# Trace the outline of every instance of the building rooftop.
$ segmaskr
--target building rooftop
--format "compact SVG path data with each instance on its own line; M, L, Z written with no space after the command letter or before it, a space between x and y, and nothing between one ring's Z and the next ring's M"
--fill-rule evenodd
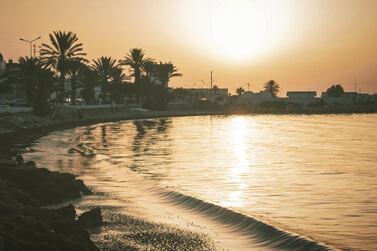
M312 94L316 95L318 93L315 91L289 91L288 90L287 95L290 94Z

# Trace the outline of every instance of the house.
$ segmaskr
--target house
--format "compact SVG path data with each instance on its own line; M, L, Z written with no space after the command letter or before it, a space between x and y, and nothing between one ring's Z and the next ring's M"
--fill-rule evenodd
M0 52L0 76L1 78L4 74L5 76L6 65L5 67L5 62L2 54Z
M0 77L0 99L7 99L11 100L12 99L21 98L21 99L25 98L25 92L23 89L19 80L20 65L18 63L14 63L11 59L7 62L2 61L1 68L5 66L5 72Z
M264 102L268 102L275 101L275 99L270 92L262 91L258 92L260 93L255 93L251 91L246 91L241 95L240 95L238 99L238 103L240 104L257 105Z
M299 104L304 106L317 102L319 99L316 97L317 93L316 91L291 91L287 92L287 98L288 96L287 102Z
M324 102L328 104L336 104L349 105L357 103L360 104L373 102L373 95L365 94L366 93L349 92L345 92L341 95L337 97L329 97L326 92L322 92L322 93L321 97Z
M186 93L185 101L192 102L201 100L202 101L207 101L212 102L219 103L223 104L227 102L228 98L228 89L226 88L218 88L214 87L216 88L185 88L184 90Z
M372 99L374 103L377 103L377 92L376 94L372 94Z

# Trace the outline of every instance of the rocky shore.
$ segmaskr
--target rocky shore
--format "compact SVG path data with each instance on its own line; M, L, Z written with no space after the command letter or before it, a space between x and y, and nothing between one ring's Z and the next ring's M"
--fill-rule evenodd
M161 112L149 111L145 112L136 112L119 110L111 113L100 113L93 111L87 113L85 118L66 117L54 118L40 118L27 114L14 114L2 115L0 119L0 245L0 251L90 251L100 250L91 239L88 231L102 224L101 208L93 208L79 216L76 213L76 209L69 201L79 199L84 195L92 194L89 188L79 179L75 175L67 173L53 172L30 161L25 162L17 149L26 148L34 140L46 134L51 131L65 129L90 124L118 120L172 116L201 115L206 114L206 112L167 111ZM110 249L109 243L105 244L99 241L101 248ZM57 208L60 203L66 205ZM126 251L131 247L127 246Z
M52 172L44 168L38 168L34 162L24 162L21 155L15 155L8 151L4 150L0 152L0 251L80 251L84 250L91 251L96 251L100 249L92 242L86 227L91 227L101 224L102 219L100 209L96 208L77 217L75 209L72 204L62 207L54 209L49 209L45 207L49 205L54 205L79 198L83 195L90 195L91 191L81 180L77 179L74 175L67 173Z

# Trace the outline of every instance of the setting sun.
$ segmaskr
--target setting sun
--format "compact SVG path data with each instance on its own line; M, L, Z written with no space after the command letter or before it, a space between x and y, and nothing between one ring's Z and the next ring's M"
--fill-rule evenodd
M214 9L211 20L211 27L213 47L217 53L232 59L242 59L250 57L254 57L261 53L266 49L267 27L267 19L260 6L259 6L253 2L244 0L238 0L234 1L226 1L220 4Z

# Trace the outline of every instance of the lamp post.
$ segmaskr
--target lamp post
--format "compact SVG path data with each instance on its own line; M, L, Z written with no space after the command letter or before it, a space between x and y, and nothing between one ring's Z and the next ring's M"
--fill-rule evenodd
M41 39L41 36L38 37L32 40L28 40L21 38L20 39L21 41L29 43L30 49L30 57L32 57L32 43L36 41L37 40Z

